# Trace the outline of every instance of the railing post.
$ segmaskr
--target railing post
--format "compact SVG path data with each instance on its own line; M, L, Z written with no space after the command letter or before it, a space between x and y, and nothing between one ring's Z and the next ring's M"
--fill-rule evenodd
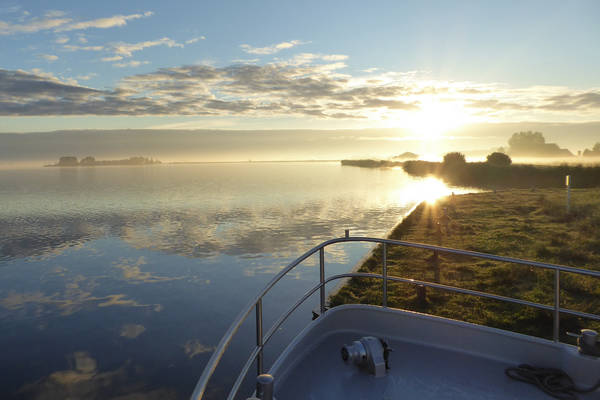
M325 264L324 259L324 249L322 246L319 251L320 265L320 285L321 283L320 292L320 315L323 315L325 311L325 272L324 268Z
M382 247L382 264L383 274L382 272L383 278L383 292L382 305L383 307L387 307L387 244L383 242Z
M257 356L257 376L263 374L263 331L262 308L262 297L256 302L256 344L260 349ZM261 389L257 382L257 392Z
M554 296L554 305L553 328L553 338L555 342L559 342L559 337L560 315L560 270L555 268L555 278L554 287L555 291Z

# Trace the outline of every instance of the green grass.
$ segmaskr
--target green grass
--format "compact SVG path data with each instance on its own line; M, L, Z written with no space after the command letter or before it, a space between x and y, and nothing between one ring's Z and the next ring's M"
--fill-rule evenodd
M567 214L565 206L565 191L556 189L532 190L516 190L469 194L442 199L434 205L422 204L391 232L390 238L445 246L596 270L600 270L600 189L572 189L571 212ZM552 305L553 301L554 272L518 265L460 256L441 254L437 259L428 251L396 246L388 246L388 266L390 275L442 283ZM552 317L551 312L427 288L425 299L416 295L415 285L390 283L388 287L388 306L428 313L548 338L552 336ZM597 314L600 309L600 279L586 277L561 272L561 307ZM362 303L381 304L381 280L353 279L329 300L332 306L345 303ZM566 331L575 332L584 327L600 328L600 324L561 314L561 340L568 341ZM374 251L372 256L359 269L364 272L381 272L381 251ZM446 228L441 221L445 209L450 218Z

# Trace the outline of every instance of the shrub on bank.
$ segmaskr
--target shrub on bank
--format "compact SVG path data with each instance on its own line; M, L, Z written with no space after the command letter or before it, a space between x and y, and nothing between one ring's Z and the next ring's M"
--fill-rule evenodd
M511 158L507 155L503 153L499 152L493 152L487 156L487 163L491 165L498 166L507 166L511 164L512 162Z

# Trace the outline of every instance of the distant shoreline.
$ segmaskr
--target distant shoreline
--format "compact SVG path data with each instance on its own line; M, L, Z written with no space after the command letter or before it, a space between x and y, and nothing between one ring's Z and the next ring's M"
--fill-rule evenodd
M256 160L234 161L192 161L170 162L163 163L166 164L174 165L183 164L228 164L253 163L309 163L332 162L339 162L342 160L336 159L332 160L262 160L254 161Z
M84 167L107 166L122 166L145 165L152 165L161 164L161 161L139 156L129 157L128 159L108 160L97 160L92 156L87 156L79 160L74 156L62 156L56 164L45 165L44 167Z
M238 161L181 161L161 162L157 160L153 163L132 164L130 163L106 163L84 164L69 165L51 164L43 165L43 167L84 167L107 166L121 166L144 165L186 165L209 164L257 164L280 163L321 163L326 162L330 163L337 162L335 163L342 161L338 159L332 160L260 160L256 161L252 160Z

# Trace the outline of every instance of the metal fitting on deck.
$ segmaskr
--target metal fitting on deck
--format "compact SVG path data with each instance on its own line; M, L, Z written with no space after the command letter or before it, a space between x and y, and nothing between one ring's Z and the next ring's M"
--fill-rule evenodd
M363 369L365 369L371 374L377 377L385 376L387 368L389 370L389 353L392 351L384 340L371 336L367 336L353 342L351 345L344 345L341 350L342 359L347 363L351 362Z
M273 400L274 384L274 379L272 375L268 374L262 374L257 377L257 397L262 400Z

